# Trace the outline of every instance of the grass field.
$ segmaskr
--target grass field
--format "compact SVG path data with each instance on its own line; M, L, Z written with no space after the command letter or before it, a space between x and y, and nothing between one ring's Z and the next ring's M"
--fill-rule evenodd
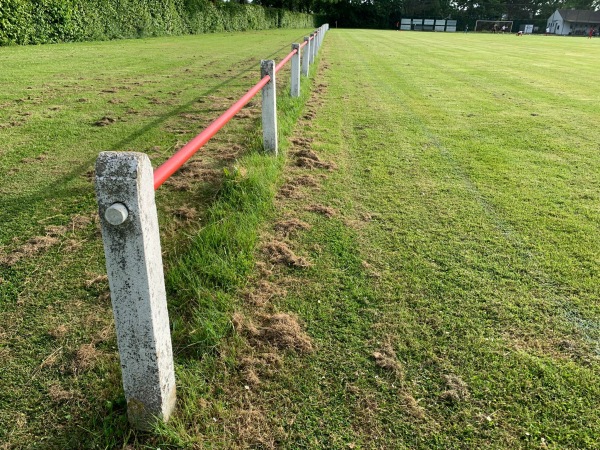
M600 247L598 87L600 40L554 37L331 30L325 39L310 98L282 104L286 154L276 162L257 153L257 106L226 129L195 163L158 192L180 400L172 421L147 435L127 429L99 237L93 220L94 198L89 173L98 150L110 149L146 151L158 164L248 86L264 53L282 54L303 32L285 31L56 46L0 49L2 92L0 96L1 315L0 438L6 448L424 448L600 448L599 367L600 316L598 279Z

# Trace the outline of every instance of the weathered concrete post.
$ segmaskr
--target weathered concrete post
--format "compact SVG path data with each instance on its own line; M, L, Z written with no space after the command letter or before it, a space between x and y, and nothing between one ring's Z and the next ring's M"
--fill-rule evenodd
M176 402L176 391L171 341L153 182L153 171L148 156L142 153L126 152L101 152L96 163L96 189L112 304L116 329L123 383L127 405L129 421L135 428L148 429L156 419L167 421Z
M300 44L296 43L292 43L292 51L296 49L296 53L292 56L291 63L291 91L290 93L291 97L299 97L300 95Z
M322 43L323 32L323 28L321 27L319 27L318 32L318 38L317 55L321 47Z
M273 153L276 157L278 153L277 120L276 101L275 60L261 60L261 79L269 74L270 80L262 89L262 115L263 137L263 146L265 151Z
M316 35L315 33L311 33L310 52L310 64L313 64L314 62L315 53L316 45Z
M310 63L309 61L310 57L310 46L311 42L309 37L304 37L304 41L306 44L304 47L304 51L302 57L302 73L303 75L308 77L309 73L309 69Z
M320 33L321 35L320 29L317 29L316 32L315 38L316 42L315 55L315 59L318 55L318 53L320 46L319 42L320 38Z

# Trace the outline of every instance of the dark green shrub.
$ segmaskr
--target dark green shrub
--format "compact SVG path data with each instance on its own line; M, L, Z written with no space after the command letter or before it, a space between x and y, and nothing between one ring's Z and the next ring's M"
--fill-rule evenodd
M149 36L211 33L215 32L257 30L275 28L305 28L314 26L314 19L312 15L292 12L253 5L244 5L234 2L212 2L208 0L84 0L0 0L0 45L21 44L37 44L75 41L129 38Z
M27 2L23 0L0 0L0 45L19 44L25 44L29 43L31 20L29 16L30 9Z

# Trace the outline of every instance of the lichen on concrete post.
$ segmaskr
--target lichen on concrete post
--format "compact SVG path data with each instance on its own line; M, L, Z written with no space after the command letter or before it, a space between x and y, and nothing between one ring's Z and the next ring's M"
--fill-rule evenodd
M296 53L292 56L291 63L291 84L290 93L291 97L299 97L300 95L300 44L296 43L292 43L292 51L296 49Z
M263 137L263 146L266 151L278 155L277 115L276 98L275 60L261 60L261 79L268 75L271 80L262 89L262 115Z
M309 73L310 61L310 48L311 42L309 37L304 37L304 41L306 44L304 47L304 49L302 57L302 74L307 77L308 77Z
M112 305L116 328L124 391L127 402L129 422L137 429L149 429L156 419L167 421L175 405L176 392L171 340L153 182L153 171L148 156L142 153L126 152L101 152L96 163L96 188Z

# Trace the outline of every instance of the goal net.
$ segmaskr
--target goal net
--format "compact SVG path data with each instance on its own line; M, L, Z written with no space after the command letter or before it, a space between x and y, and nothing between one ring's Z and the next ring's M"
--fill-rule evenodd
M479 32L502 33L509 33L512 31L513 21L491 20L477 20L475 26L475 30L473 31Z

